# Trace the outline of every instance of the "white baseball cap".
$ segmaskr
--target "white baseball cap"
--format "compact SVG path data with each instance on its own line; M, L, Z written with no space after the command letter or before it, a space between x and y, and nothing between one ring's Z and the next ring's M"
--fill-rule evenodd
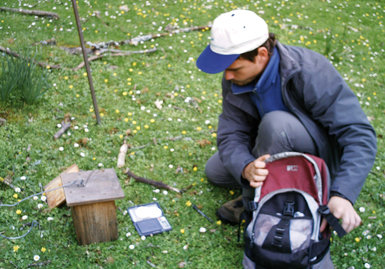
M196 64L198 68L207 73L211 73L212 74L222 72L236 60L240 54L253 50L265 43L269 36L268 27L265 21L255 13L249 10L233 10L233 11L221 14L214 21L211 30L210 44L205 49L198 58Z

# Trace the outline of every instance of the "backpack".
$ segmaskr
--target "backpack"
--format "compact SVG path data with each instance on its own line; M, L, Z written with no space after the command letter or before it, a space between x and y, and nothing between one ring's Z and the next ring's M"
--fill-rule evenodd
M245 258L263 268L310 268L314 264L320 261L329 250L331 232L329 228L320 234L321 218L325 217L341 238L345 232L339 224L338 220L331 214L327 207L329 196L329 187L330 181L328 169L324 161L320 157L294 152L286 152L273 155L265 162L269 173L261 187L255 190L255 196L253 201L249 201L245 207L250 216L244 233L245 245Z

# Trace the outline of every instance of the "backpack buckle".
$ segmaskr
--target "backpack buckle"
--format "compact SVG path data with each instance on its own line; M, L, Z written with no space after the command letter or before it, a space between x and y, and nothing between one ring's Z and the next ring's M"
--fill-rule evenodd
M286 201L284 205L283 215L285 216L289 216L294 217L295 207L294 209L295 203L294 201Z

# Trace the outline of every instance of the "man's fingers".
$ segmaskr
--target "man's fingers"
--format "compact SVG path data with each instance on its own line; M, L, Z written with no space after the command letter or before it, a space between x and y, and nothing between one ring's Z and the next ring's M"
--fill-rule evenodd
M255 182L262 182L264 181L266 177L264 176L253 175L252 178L252 180L250 181Z
M270 154L266 154L261 156L256 160L261 161L263 162L270 157Z
M353 216L348 217L350 218L343 218L342 221L342 226L344 230L348 233L352 231L354 229L361 225L362 222L360 217L357 215Z
M268 170L266 169L257 168L254 173L255 175L262 176L266 177L268 174Z
M252 181L251 183L250 181L250 186L254 188L257 188L262 186L263 182L259 181L259 182Z

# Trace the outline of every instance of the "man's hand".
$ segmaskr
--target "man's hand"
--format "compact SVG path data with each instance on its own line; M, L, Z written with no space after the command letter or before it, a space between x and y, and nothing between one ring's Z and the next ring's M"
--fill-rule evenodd
M250 182L250 186L254 188L260 187L268 174L268 170L265 168L266 166L265 160L271 156L267 154L262 156L261 156L252 162L247 165L244 169L242 173L242 177L246 179Z
M362 224L361 218L360 217L354 209L350 201L338 196L332 196L329 201L328 204L331 213L338 219L342 219L342 228L348 233L352 231L355 228ZM328 224L324 218L323 220L320 228L322 233Z

